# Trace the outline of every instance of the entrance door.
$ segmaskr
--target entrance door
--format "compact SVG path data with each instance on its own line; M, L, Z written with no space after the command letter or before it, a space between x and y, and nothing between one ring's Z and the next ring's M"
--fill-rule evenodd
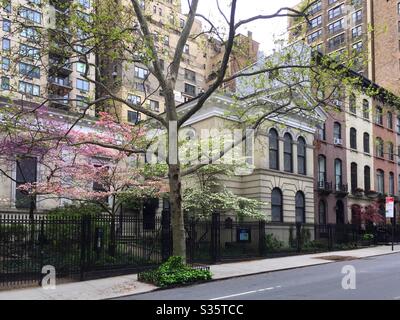
M344 209L344 205L342 201L340 200L338 200L336 204L336 223L339 224L345 224Z

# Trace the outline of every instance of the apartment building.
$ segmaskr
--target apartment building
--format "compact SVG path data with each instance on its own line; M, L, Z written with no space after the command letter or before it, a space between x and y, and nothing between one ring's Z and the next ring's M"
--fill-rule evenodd
M371 42L369 27L371 24L371 11L372 9L370 1L356 0L321 0L314 3L308 10L309 18L309 24L302 19L289 18L289 34L291 41L302 40L322 53L334 56L346 56L351 55L355 61L354 70L366 76L372 75L372 67L370 63L372 57ZM306 5L313 1L302 1L296 8L301 10Z
M216 76L216 72L220 66L224 52L224 44L217 40L203 33L203 27L200 20L195 19L190 38L185 46L181 66L176 84L175 95L176 104L178 105L189 101L208 88ZM130 59L109 59L103 54L99 59L102 71L106 79L106 85L112 88L114 93L134 103L143 105L153 111L161 113L164 111L164 100L157 80L154 75L150 73L145 65L139 62L134 62ZM142 8L149 22L150 28L155 40L156 47L160 52L162 59L161 63L164 74L168 73L169 65L172 61L178 40L185 25L186 17L182 12L180 0L160 0L158 1L141 1ZM254 63L257 59L260 44L253 40L251 32L246 35L238 35L235 40L235 49L229 62L227 76L231 75ZM116 107L116 112L120 119L134 124L146 117L124 105L120 104ZM131 10L134 19L134 15L130 1L120 0L119 4L127 10ZM230 87L229 91L234 91L234 87ZM232 86L233 82L224 86Z
M227 78L252 65L257 62L260 44L253 39L252 31L249 31L247 36L240 34L235 38L235 47L230 59L226 76ZM207 42L207 54L206 77L207 86L217 77L218 68L221 64L225 52L225 48L222 42L211 37ZM235 81L231 81L223 85L223 88L228 91L236 91Z
M139 59L135 62L127 57L120 59L108 59L106 55L100 55L99 59L106 85L113 90L113 93L136 104L141 104L153 111L160 113L164 111L164 99L158 81L155 77ZM161 64L164 74L167 74L169 65L172 61L174 52L182 30L185 26L186 16L181 13L181 2L177 0L163 0L161 1L142 1L141 6L148 20L155 42L156 47L162 59ZM175 96L177 104L183 103L192 99L200 93L205 87L206 54L203 49L204 45L204 36L194 39L190 38L184 48L183 57L176 85ZM121 104L117 106L116 112L120 120L135 124L142 119L142 115ZM199 35L202 31L202 26L200 20L195 20L192 30L192 35ZM133 24L135 19L131 2L126 0L120 0L119 5L132 12Z
M45 3L40 0L9 0L1 10L2 26L0 30L1 48L1 94L3 98L11 99L18 104L28 104L45 105L55 110L71 112L79 112L88 105L84 102L94 98L94 86L83 75L95 76L93 67L86 73L87 63L94 64L95 55L85 52L84 46L80 44L78 39L74 41L75 46L72 50L69 47L74 37L67 28L67 18L71 13L73 1L66 1L52 0ZM77 8L73 14L79 14L84 20L92 9L89 0L76 0ZM86 113L94 116L94 107Z
M352 50L361 53L360 57L364 60L362 68L356 64L355 70L379 85L396 94L400 95L400 2L396 0L319 0L309 8L310 24L304 23L300 24L298 19L289 19L290 40L303 40L324 54L339 54L344 51ZM300 9L312 1L303 1L296 7Z

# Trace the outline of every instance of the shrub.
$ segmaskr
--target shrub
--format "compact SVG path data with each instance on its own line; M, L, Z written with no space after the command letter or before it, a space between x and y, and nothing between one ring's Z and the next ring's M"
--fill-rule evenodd
M374 235L372 234L367 234L369 233L365 234L364 233L362 240L366 241L370 241L374 240Z
M266 237L266 248L267 252L274 252L279 250L279 249L283 248L284 244L283 242L278 240L273 234L267 234Z
M192 268L186 265L181 257L170 257L167 262L161 265L158 269L142 273L139 279L145 282L151 283L163 288L176 285L184 284L188 284L196 282L201 281L211 280L212 276L211 272L208 270L200 270Z

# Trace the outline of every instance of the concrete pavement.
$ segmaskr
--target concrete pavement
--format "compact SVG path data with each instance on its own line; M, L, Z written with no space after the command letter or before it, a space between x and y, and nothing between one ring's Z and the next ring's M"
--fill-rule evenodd
M34 288L5 291L0 291L0 300L90 300L109 299L154 291L156 287L138 282L137 275L130 275L117 277L58 285L55 290L45 290L41 288ZM306 255L267 259L234 263L228 263L210 266L212 271L214 280L219 280L271 272L275 271L306 267L331 263L344 257L359 258L363 258L383 255L395 253L400 253L400 245L397 245L393 253L390 246L384 246L355 250L334 252Z
M400 300L400 253L392 255L376 256L362 259L307 267L294 270L287 270L229 279L192 286L165 290L161 290L150 293L121 298L118 300L171 300L171 296L175 300L211 300L223 304L224 300L337 300ZM349 265L355 272L351 285L355 286L348 287L349 282L347 280ZM342 273L344 269L346 274Z

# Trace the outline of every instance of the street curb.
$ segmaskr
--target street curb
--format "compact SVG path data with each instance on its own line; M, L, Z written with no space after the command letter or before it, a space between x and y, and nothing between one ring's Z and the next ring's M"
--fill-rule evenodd
M243 278L245 277L271 273L283 271L293 270L329 264L340 263L344 261L331 261L327 260L323 262L322 261L312 265L305 265L301 266L284 268L275 270L263 271L241 275L231 276L220 278L214 279L214 278L208 281L199 283L194 283L180 286L173 289L180 288L191 287L196 285L226 280ZM121 296L101 299L102 300L113 300L121 298L132 297L150 293L172 289L173 288L157 288L152 290L145 292L133 294L129 294ZM353 260L360 260L369 258L374 257L390 255L395 254L400 254L400 249L399 251L377 254L375 254L370 256L362 257ZM327 254L334 255L335 252L327 252ZM319 257L314 258L319 260ZM338 252L343 252L342 250Z

